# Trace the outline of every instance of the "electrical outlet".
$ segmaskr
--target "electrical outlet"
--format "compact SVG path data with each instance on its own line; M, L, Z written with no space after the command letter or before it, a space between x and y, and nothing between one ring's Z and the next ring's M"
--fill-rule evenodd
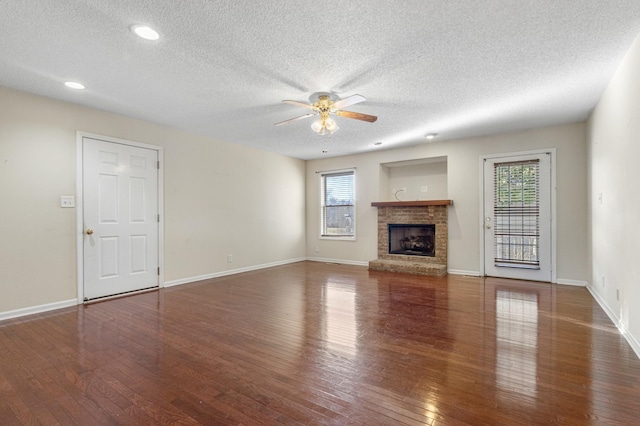
M232 263L233 259L233 258L232 254L228 254L227 257L227 261L228 263Z
M315 252L318 253L320 252L318 251L320 251L318 246L315 247Z
M424 185L425 186L421 186L421 192L424 193L428 192L428 186Z
M75 201L74 196L61 196L60 199L60 207L63 208L71 208L75 207Z

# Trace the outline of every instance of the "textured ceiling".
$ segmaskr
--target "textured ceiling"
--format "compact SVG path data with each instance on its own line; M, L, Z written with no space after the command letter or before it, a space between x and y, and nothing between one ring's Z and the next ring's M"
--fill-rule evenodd
M108 0L0 0L0 85L174 127L213 138L304 159L338 155L373 150L378 141L383 149L423 143L425 133L439 133L438 139L446 140L585 120L640 30L640 0L569 0L330 1L272 0L265 2L234 1ZM370 123L338 117L339 130L330 138L311 132L312 119L299 120L279 127L272 124L309 111L280 101L286 99L305 101L318 91L332 92L342 98L355 94L366 96L367 101L346 109L378 116L378 122ZM139 40L129 29L132 24L149 24L162 35L158 42ZM68 80L81 81L87 88L80 92L68 90L62 83Z

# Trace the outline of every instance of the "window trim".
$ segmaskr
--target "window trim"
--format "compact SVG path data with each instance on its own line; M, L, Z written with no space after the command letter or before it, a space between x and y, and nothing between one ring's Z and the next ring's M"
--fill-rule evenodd
M357 222L356 218L357 214L356 177L356 169L355 167L349 168L315 172L319 175L320 195L320 205L319 212L320 216L319 225L319 239L339 241L356 241L357 231ZM353 216L352 221L353 231L353 235L324 234L325 222L325 217L324 213L325 205L324 193L325 189L325 177L332 175L346 174L347 173L351 173L353 177Z

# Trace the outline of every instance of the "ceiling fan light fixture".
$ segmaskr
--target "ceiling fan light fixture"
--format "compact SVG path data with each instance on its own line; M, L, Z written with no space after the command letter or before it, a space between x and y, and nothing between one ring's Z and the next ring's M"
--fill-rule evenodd
M323 130L324 127L322 121L319 119L312 123L311 128L314 132L319 133Z
M305 103L293 100L283 100L282 102L300 106L312 110L313 112L276 123L274 125L280 125L315 115L318 117L311 125L311 129L320 135L332 134L339 129L337 122L330 116L334 114L337 116L364 121L372 123L378 120L376 116L343 110L341 108L365 101L364 97L360 95L353 95L343 99L338 99L330 93L318 92L308 99L313 103Z
M321 117L312 123L311 127L313 131L320 135L324 135L328 132L331 136L338 128L337 124L332 118L328 117L328 113L321 113Z
M331 133L335 132L338 128L337 124L336 123L333 119L330 118L325 121L325 126L327 130Z

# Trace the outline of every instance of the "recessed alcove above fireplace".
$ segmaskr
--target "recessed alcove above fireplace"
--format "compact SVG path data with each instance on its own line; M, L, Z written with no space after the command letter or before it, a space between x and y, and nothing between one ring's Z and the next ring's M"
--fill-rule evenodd
M375 202L371 205L378 208L378 259L369 262L369 270L402 272L425 275L444 276L447 272L448 206L452 204L452 200L424 200L426 201L388 202ZM425 254L424 247L432 244L431 254ZM397 235L390 230L397 229L401 234Z
M448 187L447 156L424 158L384 163L380 164L379 201L406 201L427 200L446 199L448 195Z

